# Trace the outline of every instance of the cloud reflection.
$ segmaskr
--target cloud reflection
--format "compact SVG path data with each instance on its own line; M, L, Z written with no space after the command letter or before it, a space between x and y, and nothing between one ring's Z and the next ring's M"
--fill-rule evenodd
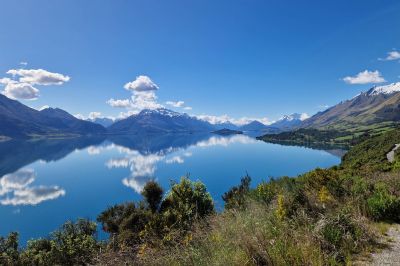
M155 179L155 174L158 163L163 162L167 164L182 164L185 162L185 158L191 157L194 151L192 150L198 147L225 146L225 147L235 143L247 144L256 142L256 140L244 135L222 136L216 136L212 135L205 139L200 140L190 145L168 147L166 143L161 143L162 149L157 150L151 149L144 145L141 145L141 151L115 144L89 149L92 154L97 154L104 150L117 150L119 154L123 154L124 156L109 159L105 164L107 168L111 169L118 168L129 168L130 171L130 175L122 180L123 185L131 188L138 193L140 193L147 182ZM149 141L150 144L158 142L156 141Z
M20 205L36 205L44 201L51 200L55 199L66 194L65 190L57 186L31 186L35 179L35 173L33 169L21 169L14 173L5 175L0 180L0 205L11 205L15 206Z

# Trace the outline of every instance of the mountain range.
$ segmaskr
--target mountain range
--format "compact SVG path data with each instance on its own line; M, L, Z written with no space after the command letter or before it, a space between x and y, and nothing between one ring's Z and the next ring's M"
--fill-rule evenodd
M100 125L78 119L63 110L56 108L49 108L39 111L26 106L17 101L9 99L5 96L0 94L0 136L5 136L13 138L23 138L36 136L85 135L97 134L106 132L106 129Z
M297 113L285 116L270 125L266 125L256 120L240 126L234 124L229 121L217 124L212 124L193 116L176 112L163 108L152 110L147 109L129 117L115 122L107 118L97 118L89 121L76 118L67 112L58 108L48 108L38 111L0 94L0 137L21 138L26 138L38 136L65 136L88 135L154 133L179 133L210 132L225 129L248 132L276 133L301 128L323 128L346 129L363 125L369 125L384 122L400 122L400 82L388 85L375 87L361 93L353 98L342 102L305 120Z
M316 114L310 118L303 121L299 127L306 128L326 128L347 129L362 125L369 125L384 122L400 122L400 82L382 86L374 87L365 92L360 93L351 99L342 102L323 111Z
M158 108L160 109L150 110L146 109L137 114L116 122L109 127L108 128L109 133L114 134L149 133L157 133L161 132L165 133L176 132L192 132L211 131L215 129L210 123L188 115L176 112L163 108Z

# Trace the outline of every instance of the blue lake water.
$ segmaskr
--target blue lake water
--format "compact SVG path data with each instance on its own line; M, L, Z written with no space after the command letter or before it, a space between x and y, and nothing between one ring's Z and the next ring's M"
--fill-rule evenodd
M293 146L284 146L266 143L245 135L224 136L205 134L190 134L192 135L132 136L124 136L104 138L86 138L26 141L11 141L0 143L0 235L5 235L12 231L19 231L22 244L31 238L44 237L56 229L67 220L74 220L81 217L95 220L98 214L109 206L128 201L141 199L140 192L146 182L152 179L156 180L167 190L171 181L179 181L181 176L189 174L192 180L200 180L205 183L216 202L217 208L222 208L221 195L234 185L238 184L246 172L251 176L253 185L271 177L294 176L317 167L328 167L340 162L340 157L336 156L334 151L325 151Z

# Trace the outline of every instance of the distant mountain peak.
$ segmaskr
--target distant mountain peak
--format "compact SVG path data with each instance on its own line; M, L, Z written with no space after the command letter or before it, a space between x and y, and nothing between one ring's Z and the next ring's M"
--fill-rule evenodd
M184 116L185 114L180 113L164 108L159 108L155 109L145 109L141 111L138 115L146 115L157 114L165 116L174 117Z
M381 86L377 86L370 89L366 94L369 96L375 96L381 94L390 94L398 92L400 92L400 82L396 82L398 83L394 83L387 85Z
M277 121L285 121L300 120L304 120L304 118L302 114L296 113L292 113L294 114L286 115L285 115L280 119Z

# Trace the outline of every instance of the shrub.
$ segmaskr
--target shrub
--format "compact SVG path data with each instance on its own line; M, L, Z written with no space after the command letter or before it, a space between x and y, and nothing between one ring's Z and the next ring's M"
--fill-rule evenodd
M185 230L189 229L194 221L205 217L214 213L214 204L211 195L208 193L204 184L200 182L192 182L186 177L182 177L180 183L173 185L170 191L163 202L160 210L165 220L168 227L173 227Z
M15 265L17 264L19 260L18 243L18 233L14 232L11 232L6 238L2 237L0 237L0 265Z
M239 186L235 186L231 188L228 192L224 193L222 197L225 203L225 209L243 208L245 204L246 198L250 190L250 187L251 179L249 175L247 175L241 179L241 183Z
M96 239L96 223L94 223L85 219L80 219L75 222L67 222L58 230L52 233L49 239L39 239L29 241L26 249L21 252L20 260L20 264L25 265L83 265L92 263L94 257L98 252L98 243Z
M146 201L152 211L152 212L156 212L158 209L160 205L162 199L163 191L159 184L154 181L149 181L145 186L142 192L142 194Z
M192 182L187 177L183 177L179 183L173 185L163 201L162 199L163 190L158 184L152 181L146 184L142 193L145 200L136 204L132 202L114 206L109 208L100 214L97 219L102 225L103 229L107 232L111 233L110 240L110 244L113 249L128 249L134 246L140 246L142 251L144 246L158 246L163 243L185 238L185 234L189 231L194 222L204 218L214 212L214 204L210 194L207 191L205 186L200 182Z
M317 224L316 230L319 231L322 237L322 248L328 251L329 256L334 258L337 261L343 262L353 253L359 251L369 243L371 239L370 233L364 225L365 221L356 218L351 214L346 211L339 211L339 214L322 217Z
M390 194L387 187L384 183L377 183L375 186L374 192L367 200L367 206L370 216L375 220L383 220L400 221L400 198Z

